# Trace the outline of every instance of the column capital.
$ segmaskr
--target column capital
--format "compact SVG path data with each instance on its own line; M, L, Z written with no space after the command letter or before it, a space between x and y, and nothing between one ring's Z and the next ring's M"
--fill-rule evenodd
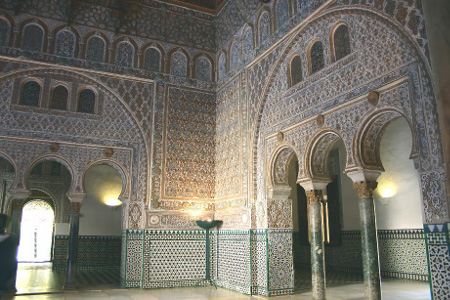
M357 190L359 198L362 199L368 199L373 197L373 192L376 188L378 183L375 181L362 181L360 182L354 182L353 185L354 189Z
M80 204L85 197L86 197L86 193L74 192L70 193L68 193L65 195L69 198L70 202L80 202Z
M307 190L309 191L305 191L307 199L309 204L317 204L322 202L323 201L324 191L322 190Z
M365 181L376 182L377 178L381 175L382 171L378 170L361 169L359 170L345 172L352 180L354 183L361 182Z
M326 190L326 186L332 181L329 179L298 179L297 182L299 184L306 190L304 191L321 190Z
M17 188L10 191L10 195L12 196L12 199L17 200L26 200L29 195L30 191L27 189L19 188Z
M72 202L71 200L70 205L70 213L74 213L79 214L81 209L82 203L80 202Z

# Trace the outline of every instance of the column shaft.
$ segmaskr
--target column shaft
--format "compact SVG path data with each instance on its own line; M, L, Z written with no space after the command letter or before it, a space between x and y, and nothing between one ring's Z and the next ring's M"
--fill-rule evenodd
M322 235L322 224L321 201L323 192L318 190L306 191L309 204L309 224L310 236L311 258L312 289L313 299L318 300L326 299L325 288L325 276L324 253L324 247Z
M358 191L360 200L359 202L361 233L362 253L363 268L365 292L365 298L371 300L381 300L381 292L380 271L379 264L378 245L375 210L374 201L372 195L372 191L376 188L377 182L363 181L364 182L354 183L354 187Z
M72 289L76 288L76 284L77 260L78 245L79 227L79 212L81 207L81 203L77 202L72 202L71 205L70 223L69 242L68 248L67 271L67 275L65 284L64 289Z
M319 203L310 203L309 206L310 241L311 253L311 265L312 283L312 287L313 299L325 299L325 278L324 257L322 231L321 204Z

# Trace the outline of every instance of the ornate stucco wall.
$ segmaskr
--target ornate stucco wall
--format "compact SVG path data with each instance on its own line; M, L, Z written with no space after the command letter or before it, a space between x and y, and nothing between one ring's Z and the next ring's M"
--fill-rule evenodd
M204 284L204 232L197 229L194 220L212 218L223 220L223 227L213 235L213 277L219 285L247 293L270 295L289 294L293 290L292 217L286 176L289 159L295 153L299 161L299 181L326 176L326 158L330 147L339 139L343 141L347 153L346 172L367 168L382 170L378 152L379 140L386 125L398 117L408 120L413 138L413 158L419 171L425 223L425 237L443 234L447 239L432 240L427 246L434 298L444 298L449 289L438 270L448 261L448 231L446 226L433 226L449 222L446 197L445 172L439 131L421 3L389 0L358 1L332 0L281 0L263 4L259 1L229 0L216 16L165 3L150 1L128 2L128 9L85 2L79 6L50 5L43 0L17 6L14 1L1 3L1 19L10 25L3 35L0 50L0 120L1 136L0 153L14 164L16 176L10 193L27 189L25 182L29 168L41 159L55 159L69 167L73 180L68 197L83 194L83 173L94 164L106 162L117 169L126 183L121 196L123 202L121 276L123 286L148 288ZM43 84L42 102L35 108L25 107L19 103L21 82L32 77ZM56 112L48 107L51 86L63 82L71 90L68 111ZM333 58L333 32L339 24L345 24L349 32L351 53L338 61ZM77 92L83 87L93 88L97 93L98 108L95 114L79 113L76 108ZM43 31L42 51L24 50L22 33L28 25L39 26ZM89 39L94 36L104 40L105 48L102 62L87 60ZM311 72L310 48L319 39L323 46L324 68ZM290 59L297 54L301 59L303 80L292 86L288 85ZM146 53L149 48L156 49L160 55L158 71L149 67ZM188 253L190 260L181 259L180 253ZM61 31L73 39L62 39ZM67 45L66 52L59 51L62 44ZM178 258L170 262L168 253Z

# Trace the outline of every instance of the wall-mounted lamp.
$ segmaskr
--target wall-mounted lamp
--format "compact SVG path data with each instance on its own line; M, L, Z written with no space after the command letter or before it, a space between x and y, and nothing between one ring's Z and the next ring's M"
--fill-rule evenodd
M108 198L105 200L105 204L108 206L113 207L120 206L122 203L122 201L116 198Z

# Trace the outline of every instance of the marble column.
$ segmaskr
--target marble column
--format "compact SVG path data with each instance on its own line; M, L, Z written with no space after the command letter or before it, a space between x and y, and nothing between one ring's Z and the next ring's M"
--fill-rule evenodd
M11 235L15 235L20 242L20 230L22 213L23 207L25 203L26 199L21 199L13 198L12 202L11 203L12 208L11 217L11 229L10 231Z
M322 234L323 230L322 225L322 211L321 213L324 191L329 181L297 181L305 190L308 202L309 224L311 256L312 291L312 298L316 300L322 300L326 299L325 286L326 286L325 263L325 258L323 238Z
M376 223L375 208L373 197L373 192L377 185L376 178L380 175L380 171L367 172L360 172L357 174L348 174L353 180L353 187L358 191L359 199L360 222L361 230L362 255L364 282L365 299L374 300L381 300L381 287L377 231Z
M305 192L308 200L309 210L309 226L310 236L311 258L312 289L313 299L326 299L325 292L325 274L324 251L324 246L322 234L322 219L321 208L323 196L323 190L311 190Z
M67 270L67 274L64 289L76 289L77 287L76 283L77 261L78 244L79 228L79 220L81 205L81 201L77 202L71 200L70 207L70 223L69 242L68 249Z

